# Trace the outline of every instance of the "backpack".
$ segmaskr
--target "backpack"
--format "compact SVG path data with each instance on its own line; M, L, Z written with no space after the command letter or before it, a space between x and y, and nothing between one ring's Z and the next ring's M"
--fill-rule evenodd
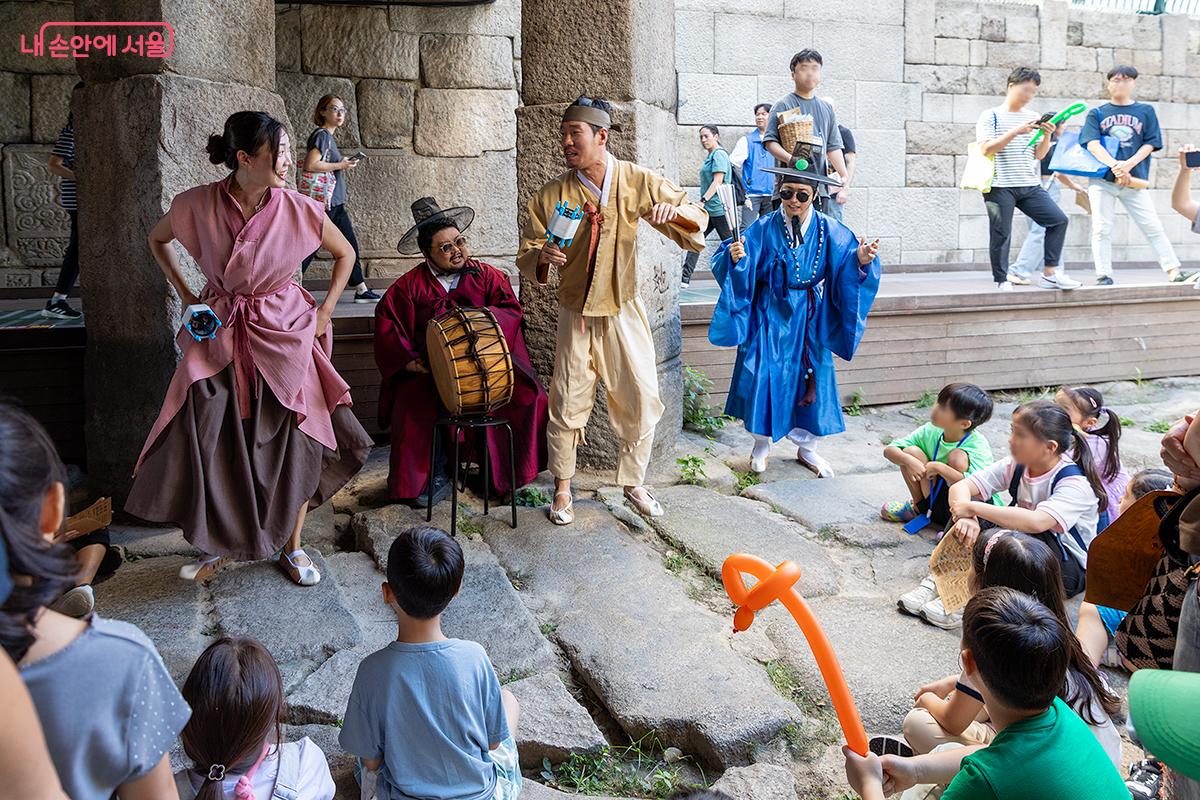
M735 203L740 207L745 205L747 201L747 197L746 186L742 176L741 170L730 162L731 174L731 178L734 194Z

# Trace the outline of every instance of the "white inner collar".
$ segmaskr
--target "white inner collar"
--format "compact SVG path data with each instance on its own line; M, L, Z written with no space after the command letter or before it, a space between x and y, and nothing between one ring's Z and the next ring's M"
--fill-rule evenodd
M610 153L608 157L604 179L602 187L598 187L580 170L576 171L577 177L586 189L598 198L600 207L607 207L610 192L612 177L614 170L614 160Z

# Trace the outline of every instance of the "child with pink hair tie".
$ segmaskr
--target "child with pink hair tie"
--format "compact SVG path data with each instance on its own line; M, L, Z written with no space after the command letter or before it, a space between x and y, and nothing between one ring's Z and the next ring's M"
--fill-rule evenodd
M284 700L282 680L272 655L254 638L226 638L216 640L197 660L183 687L182 694L192 708L192 716L181 735L184 750L194 766L176 773L176 784L181 800L333 800L335 788L324 753L308 738L286 744L281 740Z

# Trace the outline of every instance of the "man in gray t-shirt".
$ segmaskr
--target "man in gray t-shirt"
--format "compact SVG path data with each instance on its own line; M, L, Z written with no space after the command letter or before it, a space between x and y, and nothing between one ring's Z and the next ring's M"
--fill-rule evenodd
M792 57L790 68L796 89L773 104L769 117L767 128L763 135L764 146L776 159L785 164L790 161L790 154L781 146L778 129L780 112L798 108L802 114L812 118L815 161L814 168L823 175L826 165L831 166L843 184L842 193L848 193L848 179L843 153L843 143L834 111L830 105L814 95L821 79L822 57L816 50L804 49ZM828 190L823 184L820 188L821 200L827 202ZM826 210L828 206L823 204L819 210Z

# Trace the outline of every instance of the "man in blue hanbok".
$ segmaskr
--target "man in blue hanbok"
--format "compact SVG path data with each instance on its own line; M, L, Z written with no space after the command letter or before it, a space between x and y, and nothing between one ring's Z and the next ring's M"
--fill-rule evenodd
M798 446L797 460L820 477L832 477L834 471L815 449L818 437L843 432L844 426L832 355L851 360L865 329L866 318L879 286L878 241L859 240L848 227L811 207L819 184L838 182L811 171L780 167L765 169L782 176L779 209L756 220L738 241L725 241L712 260L712 269L721 289L708 336L713 345L739 347L724 412L742 420L755 441L750 464L752 471L764 472L771 443L786 437Z

